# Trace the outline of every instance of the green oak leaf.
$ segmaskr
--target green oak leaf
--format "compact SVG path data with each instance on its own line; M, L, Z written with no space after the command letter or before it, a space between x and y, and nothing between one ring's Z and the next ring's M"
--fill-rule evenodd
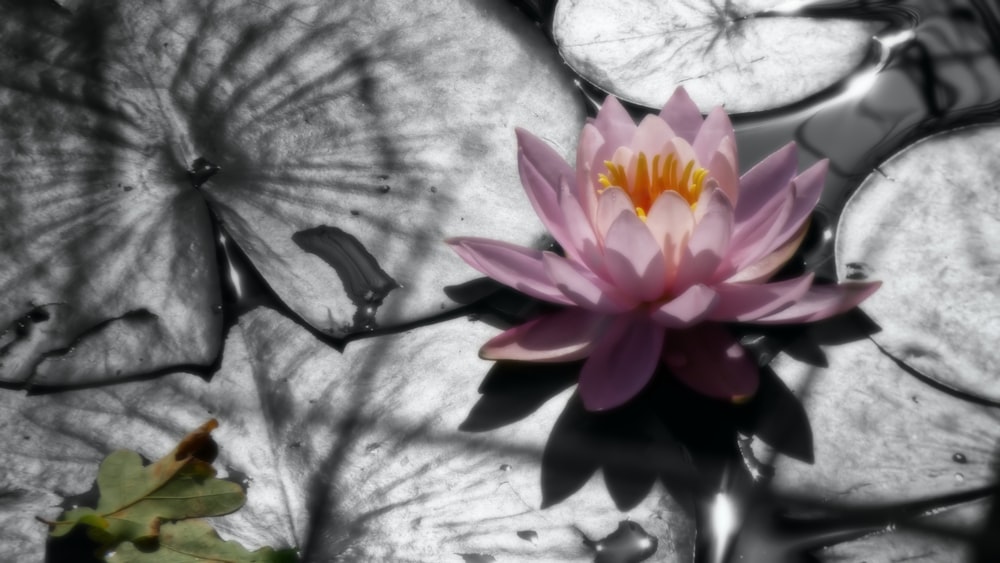
M237 510L245 503L245 494L238 484L213 478L216 472L208 463L196 457L198 451L209 441L208 434L218 424L212 419L183 439L169 454L152 464L144 466L140 454L129 450L118 450L111 453L101 464L97 479L100 496L96 509L78 508L67 512L61 520L52 523L51 536L62 537L79 524L89 526L88 532L95 541L107 545L158 537L161 520L173 520L225 514Z
M202 520L187 520L180 522L164 525L161 530L158 549L151 551L143 551L131 544L124 544L106 559L110 563L195 563L202 562L225 563L292 563L298 561L298 554L292 548L277 551L271 548L262 548L251 552L235 541L224 541L208 523Z

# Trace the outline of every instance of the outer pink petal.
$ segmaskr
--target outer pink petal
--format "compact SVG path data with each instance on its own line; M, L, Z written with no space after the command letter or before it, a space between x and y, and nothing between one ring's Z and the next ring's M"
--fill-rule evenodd
M606 410L622 405L641 391L651 378L656 368L664 338L664 329L643 317L622 314L614 320L603 337L594 346L580 374L579 391L585 407L592 411Z
M489 340L480 350L480 356L485 359L496 360L515 360L539 362L564 362L583 358L589 355L595 341L599 339L607 320L605 316L574 307L549 314L512 328Z
M603 258L601 254L601 245L590 219L580 203L571 187L564 181L560 191L559 202L569 240L562 244L570 255L575 255L592 271L599 276L603 274ZM571 251L570 247L576 251Z
M668 331L663 348L663 361L678 379L699 393L710 397L734 401L742 401L756 393L759 381L759 372L757 366L725 326L714 323L703 323L686 330Z
M780 245L777 238L784 228L787 222L795 201L795 187L792 183L792 190L783 197L775 199L776 208L762 210L760 220L755 220L753 229L734 233L732 242L727 259L727 264L732 268L723 275L729 276L731 272L735 272L769 254Z
M593 170L596 165L603 166L602 161L597 160L598 153L605 145L605 140L594 124L588 123L583 127L579 143L576 164L577 172L576 193L577 199L586 214L592 221L596 214L597 182L596 178L599 171Z
M633 136L636 126L628 112L614 96L608 96L605 100L592 123L602 135L606 144L614 148L627 145Z
M844 312L856 306L872 294L881 286L881 282L852 283L812 287L805 295L792 305L777 312L752 321L755 324L780 324L818 321Z
M731 138L727 138L721 142L718 150L712 157L708 164L708 169L711 177L715 179L719 186L727 195L734 206L738 206L739 188L738 162L735 141Z
M559 304L572 305L572 301L561 292L548 278L543 264L541 251L521 247L504 242L473 237L457 237L445 240L456 253L472 267L503 284L540 299Z
M660 307L651 313L651 318L658 324L666 328L686 328L701 321L711 313L718 301L718 296L714 290L704 285L697 284L690 287L683 293Z
M693 143L703 122L703 118L697 106L691 99L683 87L678 87L659 114L675 132L679 136L683 138L689 143Z
M660 245L653 237L652 233L633 211L626 211L621 213L611 226L605 238L605 263L610 276L618 287L631 296L641 301L653 301L661 297L666 289L666 263Z
M745 229L743 225L759 214L769 203L773 203L773 199L784 194L797 170L797 146L792 141L757 164L744 174L740 179L740 194L738 204L735 210L737 233L741 232Z
M552 253L545 253L542 259L548 275L558 289L578 306L594 311L605 313L619 313L633 308L639 303L621 291L575 263Z
M544 142L523 129L517 129L517 137L519 146L518 165L523 187L536 213L547 229L559 243L565 245L564 241L568 238L558 200L560 182L563 178L572 179L574 175L573 169L564 161L562 157Z
M700 163L709 163L711 158L725 138L734 138L735 134L729 117L721 107L716 107L707 116L692 144Z
M675 191L667 191L659 196L648 211L646 225L655 239L659 242L665 258L667 267L667 276L666 285L670 286L675 278L682 255L694 228L694 216L687 201Z
M704 215L693 231L687 246L684 251L673 286L675 292L685 290L693 284L710 281L716 270L726 255L732 234L733 212L729 200L720 189L716 189L707 203L707 208Z
M784 226L775 238L775 245L782 244L794 236L810 217L812 212L818 203L821 197L830 161L824 159L810 167L792 181L795 192L795 199L794 204Z
M808 230L808 223L787 242L772 252L753 263L743 267L725 281L729 283L756 283L766 281L776 272L792 257L803 241Z
M734 284L726 283L718 284L714 288L719 297L718 303L708 316L709 320L735 322L749 322L779 311L800 299L809 290L815 276L811 273L801 277L767 284L738 283Z

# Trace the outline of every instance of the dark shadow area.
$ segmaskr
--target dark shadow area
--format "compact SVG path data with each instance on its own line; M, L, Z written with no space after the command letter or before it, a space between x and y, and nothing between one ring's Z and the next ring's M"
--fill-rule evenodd
M576 383L580 362L553 364L537 364L521 362L496 362L487 374L478 391L483 395L473 407L459 429L468 432L479 432L493 430L524 419L553 397Z

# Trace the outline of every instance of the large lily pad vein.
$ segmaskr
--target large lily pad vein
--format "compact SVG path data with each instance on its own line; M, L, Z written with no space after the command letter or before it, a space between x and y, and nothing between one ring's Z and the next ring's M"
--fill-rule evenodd
M0 329L0 380L25 384L80 383L152 372L173 366L211 364L221 344L220 298L209 207L281 299L311 325L334 336L421 318L452 305L440 289L469 277L440 239L459 234L505 237L529 245L541 230L517 181L513 128L518 125L540 132L568 153L583 115L557 57L545 49L542 35L508 5L483 1L436 1L404 6L392 2L242 1L133 2L101 0L77 4L70 12L44 3L3 2L0 26L0 119ZM336 228L360 247L338 269L327 254L296 244L296 233ZM371 296L342 275L353 268L389 277ZM221 169L213 177L187 174L199 157Z
M826 18L822 19L770 12L784 3L779 0L695 0L684 2L663 2L652 0L626 0L608 3L601 0L562 0L556 5L553 28L556 44L569 65L597 86L620 97L650 107L661 107L677 85L683 85L704 111L722 104L732 113L770 109L796 102L841 80L861 64L868 51L870 39L881 25L874 22Z

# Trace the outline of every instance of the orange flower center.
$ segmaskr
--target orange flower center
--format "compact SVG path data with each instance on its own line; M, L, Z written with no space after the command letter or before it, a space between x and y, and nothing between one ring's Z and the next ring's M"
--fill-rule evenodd
M625 191L633 201L638 216L645 222L647 213L659 195L667 191L674 191L686 200L694 210L709 172L691 160L682 165L675 154L655 155L650 163L644 152L640 152L634 160L634 168L626 169L626 165L609 160L604 162L608 174L599 174L598 179L604 190L615 185Z

